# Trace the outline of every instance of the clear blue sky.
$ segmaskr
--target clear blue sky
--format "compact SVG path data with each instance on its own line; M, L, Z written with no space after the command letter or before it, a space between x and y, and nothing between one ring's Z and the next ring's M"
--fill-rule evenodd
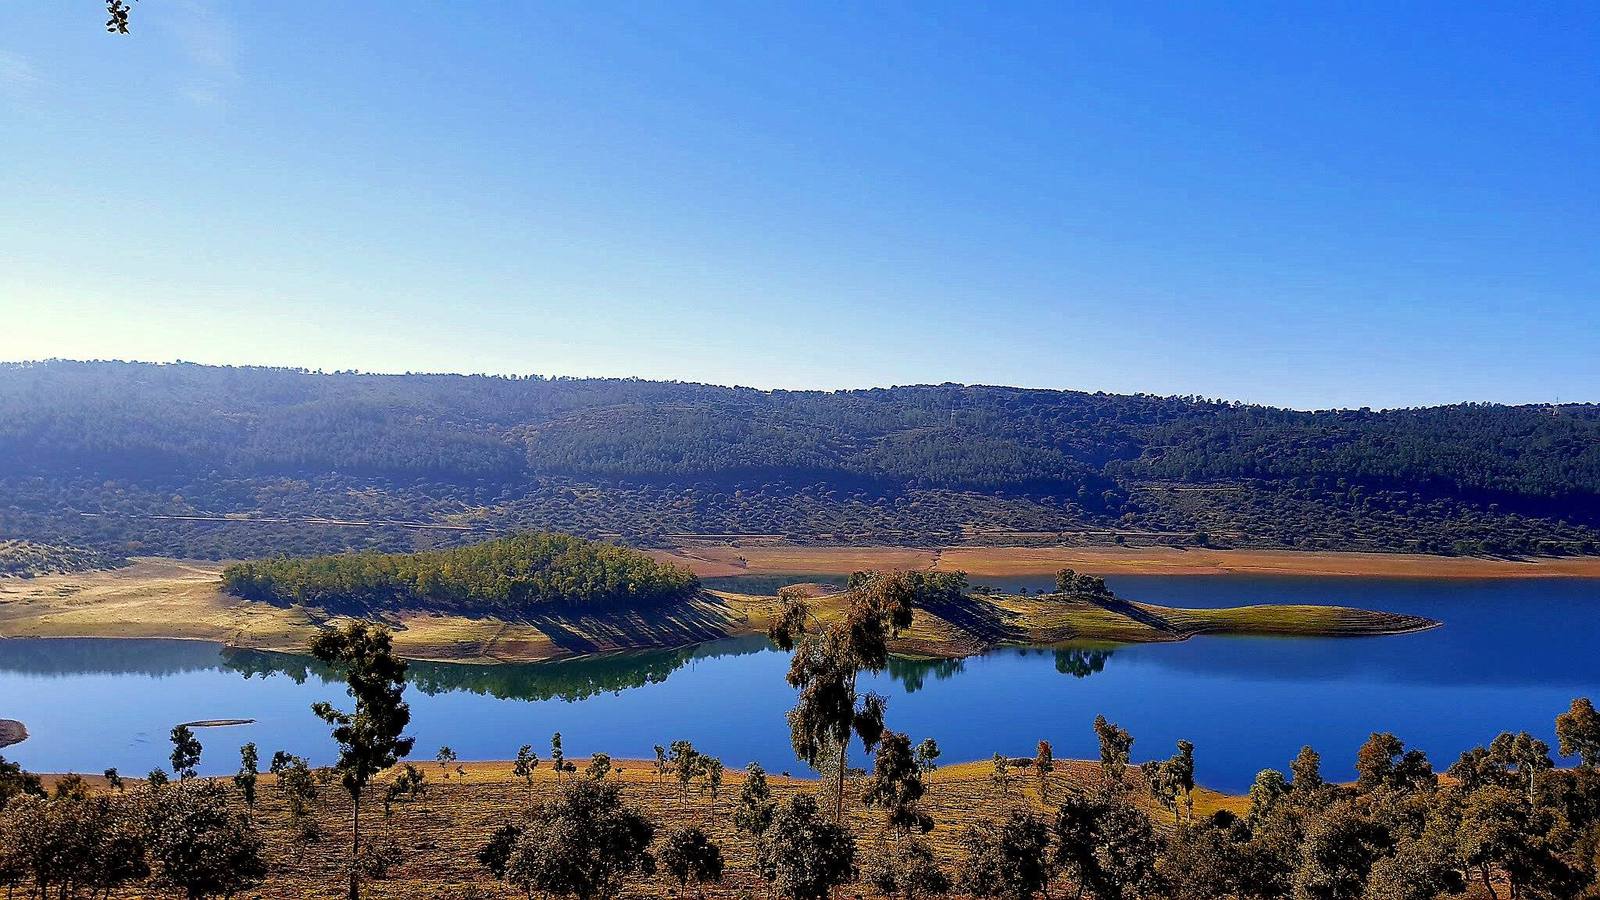
M98 3L9 0L0 5L0 358L130 358L370 369L641 376L775 387L843 387L949 381L1219 396L1305 407L1600 398L1600 3L945 4L266 2L140 0L129 37L105 35Z

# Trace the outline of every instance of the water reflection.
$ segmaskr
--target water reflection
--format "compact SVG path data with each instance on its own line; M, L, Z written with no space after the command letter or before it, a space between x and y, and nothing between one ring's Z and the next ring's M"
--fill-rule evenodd
M663 682L674 672L697 660L752 655L771 647L764 637L748 637L722 640L677 650L630 652L526 664L481 665L415 661L408 665L408 682L429 697L458 691L505 700L574 702ZM330 668L311 657L267 651L225 648L220 655L222 666L247 678L283 675L301 685L313 677L327 683L338 680Z

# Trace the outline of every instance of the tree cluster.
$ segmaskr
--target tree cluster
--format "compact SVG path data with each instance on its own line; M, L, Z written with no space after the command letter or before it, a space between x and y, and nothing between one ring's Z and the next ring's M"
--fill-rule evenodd
M224 589L245 599L282 604L292 603L361 611L426 608L503 614L527 611L544 604L662 603L691 596L700 586L694 575L681 567L660 563L637 551L557 533L527 533L458 548L403 554L357 553L294 559L285 557L230 565L223 572Z

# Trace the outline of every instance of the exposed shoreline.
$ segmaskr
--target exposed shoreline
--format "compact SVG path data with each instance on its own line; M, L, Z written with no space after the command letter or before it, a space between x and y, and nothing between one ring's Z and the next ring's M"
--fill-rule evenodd
M966 572L974 577L1047 576L1064 567L1097 575L1289 575L1331 577L1379 577L1445 579L1546 578L1600 578L1600 557L1534 557L1514 559L1369 552L1265 550L1153 547L1127 548L1100 547L970 546L920 548L885 546L852 547L771 543L733 544L724 543L687 546L650 552L656 559L683 564L702 577L749 575L843 574L862 569L931 569Z
M19 721L7 719L0 719L0 750L25 741L28 737L28 732L25 726Z

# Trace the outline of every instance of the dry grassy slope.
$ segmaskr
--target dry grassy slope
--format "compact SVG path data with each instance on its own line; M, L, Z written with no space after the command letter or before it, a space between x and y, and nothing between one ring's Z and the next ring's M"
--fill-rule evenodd
M236 646L291 651L303 649L328 618L319 611L246 602L218 591L219 565L145 559L123 569L0 582L0 637L161 637L215 640ZM960 657L1002 644L1047 644L1073 640L1136 642L1179 640L1200 633L1329 635L1393 633L1431 626L1426 620L1336 607L1264 606L1217 610L1182 610L1118 601L1110 604L1063 598L974 596L963 602L925 607L896 649L915 656ZM688 602L644 610L560 611L516 621L426 613L387 616L399 652L410 658L484 663L540 660L628 649L682 647L733 635L764 633L778 608L777 598L708 591ZM823 595L814 601L824 620L842 614L843 599Z
M393 840L401 859L388 878L369 883L363 895L378 900L459 900L466 897L509 898L522 896L491 879L477 867L473 855L494 827L518 820L530 799L550 793L554 781L547 762L538 768L532 793L511 774L511 762L464 763L465 778L452 773L447 781L436 764L424 764L430 790L421 800L396 804L390 818L384 819L379 801L363 802L363 830L370 840ZM325 837L310 848L295 841L269 775L262 778L259 818L267 839L271 880L253 895L268 900L343 897L340 866L348 845L349 800L336 783L325 786L315 813ZM673 781L658 782L651 761L618 761L628 798L659 824L658 833L687 823L700 826L721 845L729 862L724 883L706 891L714 899L766 895L750 864L754 848L731 827L731 813L743 779L742 771L729 771L718 800L692 789L682 794ZM944 865L953 867L960 858L958 839L967 825L995 821L1014 805L1047 811L1038 796L1038 778L1019 771L1009 791L1003 792L990 780L990 761L945 766L934 773L928 801L938 826L930 836ZM1098 777L1094 763L1059 760L1047 795L1057 800L1071 785L1088 786ZM853 798L861 785L853 780L847 814L864 853L877 837L879 819ZM1248 800L1200 789L1195 795L1197 816L1222 808L1242 811ZM626 897L642 900L676 896L665 876L630 883ZM777 797L815 789L815 781L770 773L768 781ZM1129 781L1135 798L1145 804L1145 790L1135 771ZM1152 819L1165 828L1171 814L1152 808ZM864 887L848 889L842 896L869 895ZM574 760L581 772L587 761Z

